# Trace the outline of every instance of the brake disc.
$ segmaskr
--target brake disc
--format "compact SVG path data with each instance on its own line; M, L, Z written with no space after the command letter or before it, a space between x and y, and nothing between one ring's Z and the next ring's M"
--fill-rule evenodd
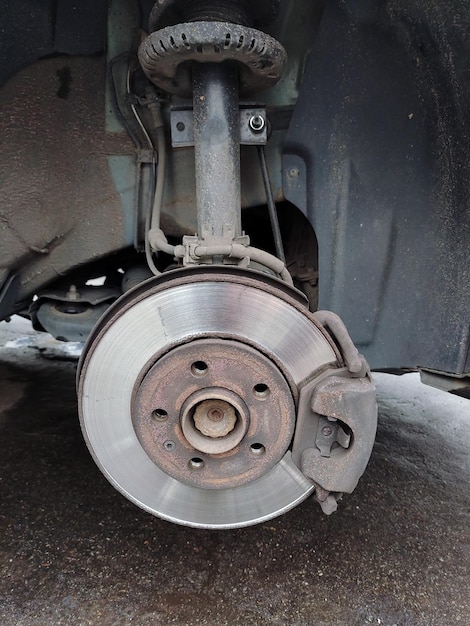
M314 321L297 292L274 279L254 272L219 269L215 272L197 270L172 272L139 286L115 303L96 327L85 348L79 368L78 385L80 418L84 435L94 459L107 478L120 492L143 509L167 520L189 526L209 528L234 528L259 523L291 509L313 492L314 486L291 461L290 447L295 426L298 385L329 365L337 366L339 356L330 338Z

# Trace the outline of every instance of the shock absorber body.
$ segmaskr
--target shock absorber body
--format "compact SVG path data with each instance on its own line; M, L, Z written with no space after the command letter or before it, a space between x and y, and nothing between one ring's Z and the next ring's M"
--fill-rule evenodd
M278 2L261 1L253 11L246 0L226 0L222 2L183 0L169 0L155 5L150 18L150 27L156 29L141 45L139 52L140 62L147 76L160 88L186 98L192 97L196 181L197 237L185 237L181 246L175 250L175 255L183 258L184 264L224 262L238 263L246 255L238 249L225 248L228 252L219 253L224 246L233 244L249 246L249 238L243 235L241 221L240 166L240 125L239 102L240 96L251 95L276 83L280 77L286 60L286 53L279 42L253 27L253 23L275 18ZM154 249L158 249L158 243L151 239ZM197 249L204 250L204 256L197 254ZM276 272L285 275L284 268Z
M240 138L238 98L238 73L234 65L206 64L196 64L193 68L193 105L196 187L197 215L198 233L205 242L220 238L234 240L241 236L240 160Z

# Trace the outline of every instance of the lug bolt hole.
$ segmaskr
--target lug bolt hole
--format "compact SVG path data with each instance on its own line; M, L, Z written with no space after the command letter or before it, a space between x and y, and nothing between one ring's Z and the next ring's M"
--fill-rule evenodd
M207 374L208 368L208 364L203 361L195 361L191 366L191 371L194 376L203 376Z
M270 389L269 388L266 384L260 383L256 385L255 385L253 389L253 393L256 397L260 399L264 399L268 397L270 393Z
M152 412L152 417L155 421L162 422L167 420L168 418L168 413L164 409L158 408Z
M190 469L201 469L205 466L204 460L198 457L193 457L195 458L190 459L189 464Z
M168 452L171 452L175 450L176 446L175 442L170 440L166 440L163 445L164 449Z
M251 444L250 449L251 453L255 456L262 456L265 452L266 450L264 445L260 443L255 443Z

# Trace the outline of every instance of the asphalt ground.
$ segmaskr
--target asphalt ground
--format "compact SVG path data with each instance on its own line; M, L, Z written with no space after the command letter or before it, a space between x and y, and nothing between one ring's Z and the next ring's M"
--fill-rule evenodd
M198 530L174 525L144 513L115 491L101 474L88 453L79 428L75 392L76 347L54 342L46 335L35 336L24 320L12 324L0 323L0 433L0 622L1 626L76 625L258 625L439 626L470 625L470 401L421 385L416 374L399 377L376 374L379 404L379 428L371 461L356 491L343 499L337 512L328 518L311 499L282 517L251 528L225 531Z

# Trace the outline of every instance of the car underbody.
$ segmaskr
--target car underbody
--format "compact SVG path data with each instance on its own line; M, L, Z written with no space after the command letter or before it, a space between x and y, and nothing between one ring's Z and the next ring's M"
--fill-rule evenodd
M470 109L468 70L470 18L465 1L432 2L260 0L180 0L40 1L34 6L9 0L3 2L8 29L1 33L0 118L0 320L18 314L31 319L34 327L65 341L86 342L78 368L77 387L82 431L95 461L112 484L135 504L165 519L194 527L231 528L258 523L287 511L312 494L329 515L344 493L351 493L365 469L374 443L377 413L371 369L398 373L419 369L423 381L468 397L470 386L470 230L468 136Z

